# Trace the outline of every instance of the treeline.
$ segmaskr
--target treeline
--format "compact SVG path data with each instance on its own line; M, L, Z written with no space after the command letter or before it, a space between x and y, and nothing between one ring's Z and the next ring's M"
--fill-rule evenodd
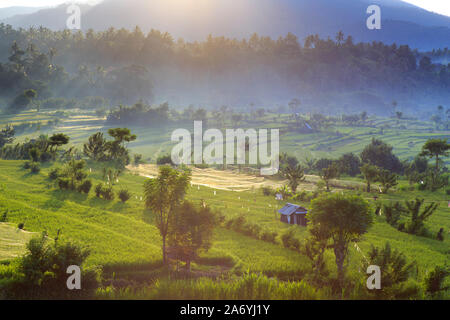
M21 89L36 88L41 97L48 87L61 96L93 96L100 95L110 99L115 103L133 103L139 98L150 99L154 93L150 88L153 83L157 95L172 96L175 88L187 95L215 88L213 93L218 104L226 100L246 105L252 102L261 103L252 94L253 89L274 90L281 86L288 91L313 95L322 94L324 90L339 92L343 90L366 91L390 93L394 90L404 96L426 92L447 95L450 84L450 66L434 64L428 56L421 56L406 45L386 45L380 42L366 43L354 43L353 38L338 32L335 39L321 39L314 34L301 41L292 34L275 39L255 34L248 39L240 40L209 36L204 42L187 42L182 39L176 40L169 34L154 29L145 35L138 27L133 31L112 28L98 32L91 30L86 32L52 31L43 27L15 30L8 25L0 24L0 59L5 60L11 57L10 48L15 43L14 63L19 64L23 56L36 56L37 62L33 63L34 75L40 74L41 88L29 85ZM18 76L7 66L4 72L10 79ZM17 89L16 83L3 84ZM422 88L419 92L413 88Z

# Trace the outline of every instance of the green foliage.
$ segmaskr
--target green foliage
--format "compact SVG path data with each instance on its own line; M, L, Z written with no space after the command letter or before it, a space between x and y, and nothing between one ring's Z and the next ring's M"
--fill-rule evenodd
M36 174L40 172L40 167L39 163L36 162L32 162L30 165L30 170L32 174Z
M396 250L392 250L391 246L388 241L382 249L372 246L372 247L367 256L367 260L363 264L363 270L366 270L368 266L373 265L380 267L381 273L381 290L374 290L370 293L374 295L379 299L402 299L405 295L411 298L414 296L411 291L411 287L409 287L407 281L413 275L416 268L416 263L414 262L409 263L404 255L400 252ZM415 295L419 294L419 288L418 285L415 289Z
M159 165L173 165L173 164L172 160L171 155L162 155L158 157L156 162L158 166Z
M123 189L119 191L118 194L119 199L124 203L128 201L131 197L131 196L130 192L126 189Z
M294 282L290 282L280 281L261 274L247 273L238 278L219 280L208 278L178 280L173 278L169 279L162 279L157 281L154 286L142 289L137 288L134 290L127 289L123 290L110 288L100 290L100 297L106 299L138 299L161 300L179 299L194 300L308 300L331 299L332 295L328 290L315 288L304 281Z
M101 183L100 183L96 185L95 190L96 197L101 198L102 198L105 200L111 201L114 200L115 196L113 190L114 189L110 186L109 185L105 186Z
M48 175L49 179L51 180L55 180L59 178L61 173L60 174L60 169L58 168L54 168L52 169L51 169Z
M410 219L406 225L406 232L417 235L425 235L424 222L435 212L439 205L438 203L432 203L428 205L422 210L421 209L425 201L426 200L417 198L413 201L407 201L406 206Z
M89 180L85 180L80 184L78 185L77 190L78 192L82 193L89 194L90 191L92 187L92 182Z
M38 148L34 147L35 148L30 149L29 154L30 157L33 162L38 162L40 158L41 154L41 152Z
M52 246L48 245L46 236L43 234L41 238L33 238L27 245L27 252L24 257L20 259L18 270L20 276L7 284L6 288L2 288L7 298L14 299L69 299L92 298L99 284L99 273L94 269L82 270L81 276L83 280L81 290L68 290L66 283L68 276L66 272L67 268L72 265L82 266L90 254L88 250L82 248L76 244L68 243Z
M352 153L346 153L339 158L338 162L339 172L346 174L353 177L359 174L360 173L361 161L358 156Z
M450 290L450 287L445 287L445 281L448 276L450 276L450 271L448 267L437 266L427 274L424 281L425 283L425 289L427 293L431 296L431 298L437 299L441 299L443 298L442 294L446 291Z
M399 179L397 175L387 170L380 170L378 173L377 181L382 185L382 193L386 194L393 187L397 185L398 185L397 179Z
M332 179L335 179L339 177L339 171L338 166L334 163L329 166L329 167L322 169L321 175L320 176L321 178L325 183L327 190L328 191L330 191L330 183Z
M9 125L5 126L7 127L1 129L0 132L0 149L7 144L12 143L14 140L15 131L13 126Z
M283 173L285 177L288 181L288 184L291 189L292 192L295 193L299 184L300 183L304 181L305 181L304 168L300 165L293 166L289 165L283 169Z
M375 166L368 164L364 164L360 169L365 179L367 184L367 188L366 190L367 192L371 192L371 183L376 182L379 176L379 168Z
M108 146L106 140L103 136L103 133L99 132L98 132L89 137L89 138L88 142L84 145L83 149L86 156L95 161L105 161L109 158L107 156Z
M400 173L404 170L399 158L392 153L393 147L380 140L373 138L371 144L365 147L360 156L363 163L368 164L391 171L389 172Z
M300 248L300 241L295 237L295 233L293 228L288 228L290 229L286 229L280 236L282 243L285 248L299 250Z
M337 193L330 195L323 195L311 202L311 209L307 216L308 220L310 220L313 228L321 228L327 236L331 239L336 261L338 272L338 280L342 288L345 272L344 262L348 253L348 247L351 242L358 241L362 235L366 233L372 224L373 220L372 216L369 211L369 205L366 200L358 196L350 196Z
M187 201L178 206L171 217L171 223L169 224L168 243L170 247L170 254L178 260L185 261L188 269L190 272L190 262L198 257L199 253L208 251L212 245L213 232L218 220L216 215L206 206L202 206L198 209L191 203Z
M187 171L178 171L168 166L163 166L159 168L159 176L155 179L150 179L146 180L144 185L145 205L147 209L151 209L156 219L156 224L160 232L163 242L163 263L166 264L166 240L169 230L171 222L171 218L177 208L182 202L186 194L191 178L191 173Z

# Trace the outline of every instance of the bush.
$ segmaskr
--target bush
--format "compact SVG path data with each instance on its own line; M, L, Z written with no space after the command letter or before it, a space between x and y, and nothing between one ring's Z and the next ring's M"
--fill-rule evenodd
M261 233L260 238L261 240L267 242L276 243L276 239L278 234L277 233L272 231L265 230Z
M26 161L23 166L24 169L30 169L31 167L31 162L30 161Z
M7 216L8 212L8 210L6 210L2 215L1 219L0 217L0 222L7 222L8 220Z
M294 229L292 228L290 228L286 230L281 236L282 243L284 247L290 249L294 249L299 250L300 246L300 242L294 235Z
M35 163L32 163L30 167L31 171L31 173L35 174L39 173L41 169L40 170L40 166L39 163L33 162Z
M100 183L96 185L95 190L96 197L100 198L101 196L102 191L103 187L103 185L104 184Z
M59 178L60 174L60 172L58 168L56 168L52 169L49 173L48 176L50 180L55 180Z
M114 200L115 196L112 187L109 186L107 187L100 183L95 187L95 192L97 197L100 198L102 198L106 200Z
M444 228L441 228L438 233L437 235L437 239L440 241L444 241Z
M81 193L89 194L90 191L92 187L92 182L89 180L84 180L83 183L78 186L77 191Z
M131 195L128 190L124 189L118 192L118 196L120 200L124 203L130 199L131 197Z
M43 162L48 162L52 160L53 156L50 152L43 152L40 156L40 161Z
M17 275L9 278L6 286L2 287L2 293L6 299L29 299L33 300L42 299L78 299L93 298L96 291L99 285L100 272L96 269L88 269L82 268L81 278L82 282L81 290L68 290L66 284L69 275L65 272L70 265L82 266L89 255L89 251L75 244L69 243L50 245L46 244L47 238L43 234L41 238L35 238L29 241L27 245L27 252L18 262Z
M68 190L70 187L70 183L69 179L61 178L59 178L58 181L58 185L61 190Z
M446 191L446 195L450 195L450 188L447 188Z
M163 155L157 158L157 165L173 165L173 164L172 160L171 155Z

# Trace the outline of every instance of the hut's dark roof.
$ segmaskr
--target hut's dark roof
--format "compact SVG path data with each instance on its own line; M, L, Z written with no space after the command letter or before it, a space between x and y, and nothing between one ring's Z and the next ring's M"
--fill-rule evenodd
M298 205L287 203L283 208L278 211L280 214L289 216L293 214L293 213L300 214L307 214L307 209Z

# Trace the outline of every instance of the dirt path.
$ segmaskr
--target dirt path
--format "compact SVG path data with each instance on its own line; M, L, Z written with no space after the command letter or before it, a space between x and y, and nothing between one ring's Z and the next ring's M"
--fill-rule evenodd
M274 180L259 176L244 173L240 173L236 171L228 170L223 171L209 168L207 169L200 169L193 167L192 170L192 185L204 186L219 190L242 192L260 188L264 186L268 186L275 189L281 187L287 183L287 180ZM149 178L155 178L158 174L158 169L157 165L151 164L145 164L143 165L135 166L131 165L127 167L131 172ZM319 177L307 175L305 182L299 185L299 190L313 191L315 189L315 185L320 179Z
M283 186L286 181L275 181L266 178L248 174L235 172L230 170L223 171L209 168L205 169L192 168L192 184L195 185L204 186L220 190L233 191L241 192L259 188L263 186L269 186L273 188L277 188ZM132 166L128 166L127 169L144 177L153 178L157 176L158 172L158 166L151 164L144 164L146 165Z

